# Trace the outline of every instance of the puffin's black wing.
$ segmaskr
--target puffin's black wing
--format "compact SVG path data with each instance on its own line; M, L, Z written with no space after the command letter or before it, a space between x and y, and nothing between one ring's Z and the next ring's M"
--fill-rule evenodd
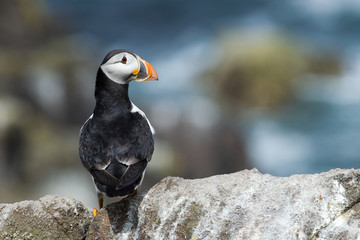
M80 144L79 153L83 164L92 175L99 190L107 192L110 187L113 192L127 187L132 185L133 187L140 182L148 161L150 161L154 148L154 144L150 128L146 119L137 113L131 113L131 116L125 119L119 119L111 124L107 124L90 118L83 126L80 133Z

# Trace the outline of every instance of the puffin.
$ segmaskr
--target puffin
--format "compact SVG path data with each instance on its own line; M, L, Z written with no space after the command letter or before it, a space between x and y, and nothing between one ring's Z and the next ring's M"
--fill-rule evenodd
M131 51L123 49L117 49L111 51L106 55L97 71L95 87L95 96L96 102L94 110L92 114L85 122L80 130L79 147L79 153L82 164L91 174L95 187L98 199L99 209L103 208L104 195L108 197L117 197L123 199L136 193L141 185L144 177L147 164L151 160L154 149L154 144L153 135L155 132L144 112L139 109L129 98L128 90L130 81L141 82L151 80L158 80L157 74L153 67L147 62ZM94 217L98 212L94 207Z

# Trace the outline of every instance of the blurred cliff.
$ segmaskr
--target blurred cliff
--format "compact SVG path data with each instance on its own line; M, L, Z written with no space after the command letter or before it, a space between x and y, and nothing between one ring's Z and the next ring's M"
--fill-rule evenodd
M12 201L23 198L36 192L39 186L65 168L79 167L77 149L79 122L83 120L82 112L91 112L91 107L89 103L92 91L91 84L87 84L87 73L91 68L95 73L96 65L90 61L96 58L93 51L86 51L87 48L94 48L85 42L67 35L66 30L49 15L46 4L41 1L1 1L0 6L1 11L0 38L0 72L1 84L0 107L0 201ZM92 79L89 73L89 82Z
M360 56L355 39L357 35L351 28L351 23L360 21L354 10L345 9L320 14L312 12L300 3L285 3L282 11L274 4L239 3L235 1L221 6L215 1L193 3L188 6L180 2L155 1L151 3L142 0L136 3L108 1L106 5L75 3L52 0L45 1L8 0L0 2L0 202L12 202L53 193L79 199L89 206L96 206L96 198L89 174L84 170L78 157L78 133L82 124L92 112L94 104L93 94L96 71L105 53L114 48L129 48L150 62L158 73L160 81L131 85L130 92L133 100L147 115L157 131L155 152L144 182L144 188L148 188L165 176L174 175L190 178L202 177L256 167L262 171L277 175L318 172L337 167L360 167L360 151L356 143L360 136L360 98L356 97L360 86L356 80L360 73ZM202 16L195 10L200 6L204 6ZM329 37L328 31L340 34ZM145 16L151 9L152 17ZM346 33L343 24L350 28ZM326 26L326 19L332 19Z

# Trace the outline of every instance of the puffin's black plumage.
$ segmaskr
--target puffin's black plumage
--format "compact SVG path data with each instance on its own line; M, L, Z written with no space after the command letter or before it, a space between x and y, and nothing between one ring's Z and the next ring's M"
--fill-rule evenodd
M138 188L142 181L147 164L151 159L154 149L154 144L151 126L144 114L130 101L128 94L129 78L137 79L133 72L120 83L115 82L109 78L102 68L100 67L97 73L95 91L96 105L92 116L85 122L80 131L79 154L84 167L91 173L98 192L99 204L102 208L102 193L105 193L108 197L125 196L132 194ZM105 64L110 59L116 55L126 53L130 54L142 62L143 60L133 53L127 50L112 50L104 59L101 65ZM146 80L157 79L155 71L150 75L142 70L142 74L146 74L147 78L140 81ZM144 61L148 68L153 70L149 64ZM141 71L140 64L137 71Z

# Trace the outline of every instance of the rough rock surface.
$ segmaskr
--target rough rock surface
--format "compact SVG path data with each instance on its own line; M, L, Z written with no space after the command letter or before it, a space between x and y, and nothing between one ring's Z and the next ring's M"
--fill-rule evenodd
M169 177L164 179L148 191L127 199L119 203L114 203L103 208L87 227L86 223L91 218L89 210L78 211L77 219L72 219L73 229L77 230L77 236L81 236L86 231L85 239L240 239L340 239L360 239L360 170L347 170L335 169L325 173L310 175L295 175L286 178L276 177L266 174L261 174L256 169L201 179L187 180L176 177ZM11 205L0 205L0 232L11 230L18 213L14 212L18 205L32 205L25 202ZM63 228L68 227L67 216L74 213L73 206L68 206L66 211L59 211L69 214L48 214L45 223L54 222ZM52 197L49 201L55 201L56 211L65 207L60 204L70 204L68 199ZM25 215L30 216L37 213L37 207L24 207ZM67 232L57 230L57 235L66 238L70 235ZM23 222L22 226L28 224L29 233L32 227L29 222ZM45 224L50 232L50 226ZM81 204L74 201L73 204ZM9 212L9 207L13 212ZM69 239L79 239L73 237Z
M88 226L92 218L92 212L88 209L80 202L72 199L66 198L56 195L48 195L37 201L24 201L12 204L0 204L0 238L5 240L10 239L82 239L85 235Z

